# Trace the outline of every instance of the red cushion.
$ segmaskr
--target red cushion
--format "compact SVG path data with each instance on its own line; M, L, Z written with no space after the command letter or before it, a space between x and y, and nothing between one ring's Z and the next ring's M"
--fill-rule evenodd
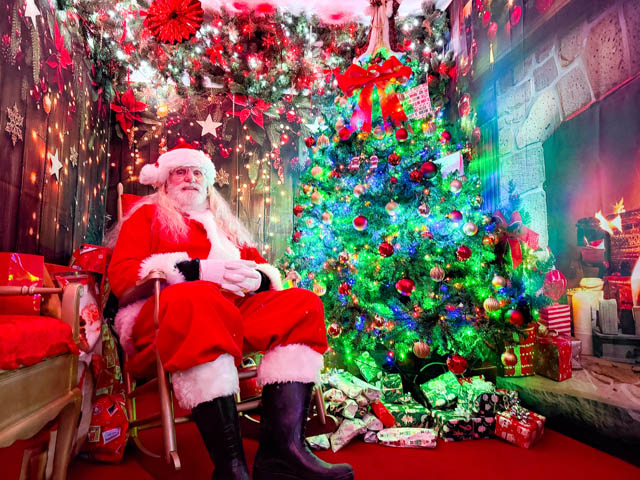
M73 339L71 327L67 324L55 318L42 316L16 315L0 315L0 369L10 370L35 364L46 358L66 353L78 354L79 351Z

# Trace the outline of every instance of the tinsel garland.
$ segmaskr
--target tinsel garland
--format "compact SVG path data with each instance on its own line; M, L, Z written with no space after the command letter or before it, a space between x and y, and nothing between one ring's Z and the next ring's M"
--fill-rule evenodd
M21 34L21 24L20 19L18 15L18 3L16 3L12 9L11 24L11 33L10 56L10 64L13 65L15 64L18 51L20 46Z
M34 85L38 84L40 75L40 70L41 52L39 36L37 25L31 25L30 29L32 45L32 65L33 77Z

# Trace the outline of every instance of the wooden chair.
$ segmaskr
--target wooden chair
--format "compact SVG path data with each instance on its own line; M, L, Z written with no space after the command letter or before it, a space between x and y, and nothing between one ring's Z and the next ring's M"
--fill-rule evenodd
M147 455L157 458L163 457L167 463L172 465L175 470L182 468L177 448L176 432L175 425L192 421L191 415L187 414L179 417L175 416L171 383L171 375L164 370L157 351L156 352L156 362L157 376L136 390L135 383L127 369L127 361L125 355L125 363L123 368L127 398L126 402L128 417L130 421L129 437L140 451ZM154 301L154 324L158 327L160 292L166 280L164 273L160 271L154 270L118 299L120 308L131 304L141 299L153 297ZM160 405L160 412L143 419L137 419L136 399L140 393L146 393L151 389L157 389ZM145 447L140 439L139 432L147 429L162 427L164 451L162 455L156 454ZM239 414L254 422L260 422L248 413L256 410L260 407L260 398L254 398L243 400L237 395L237 407ZM314 408L320 424L325 425L327 421L322 391L319 387L315 389L314 400ZM123 218L123 185L119 183L117 188L118 196L118 220ZM239 372L240 381L256 377L257 370Z
M0 448L10 446L13 442L31 438L51 421L57 419L58 427L53 470L53 480L63 480L67 478L67 469L70 459L72 442L75 435L81 407L81 392L77 385L78 354L68 353L46 358L33 365L19 368L15 370L0 371L0 413ZM83 287L79 284L71 284L62 288L46 288L11 286L0 286L0 296L40 295L53 294L62 296L62 313L59 320L71 326L74 341L78 345L79 335L79 301ZM30 317L26 316L24 320L26 323Z

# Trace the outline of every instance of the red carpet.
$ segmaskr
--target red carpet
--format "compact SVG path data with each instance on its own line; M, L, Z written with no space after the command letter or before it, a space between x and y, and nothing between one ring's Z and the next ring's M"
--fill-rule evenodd
M377 479L428 478L442 480L463 478L476 480L487 479L547 480L560 479L602 480L608 478L619 480L640 480L640 469L634 466L556 432L547 430L541 441L528 450L520 448L499 440L485 440L451 443L439 442L436 449L401 449L355 442L336 453L320 451L319 456L330 463L347 462L354 466L356 480ZM132 449L128 451L122 465L106 465L77 460L71 466L69 476L70 480L123 480L127 479L144 480L155 478L160 479L209 480L213 468L194 424L178 425L178 445L183 467L180 472L174 472L161 460L150 458ZM145 442L159 452L160 429L146 433ZM257 450L257 441L245 439L245 450L250 466Z

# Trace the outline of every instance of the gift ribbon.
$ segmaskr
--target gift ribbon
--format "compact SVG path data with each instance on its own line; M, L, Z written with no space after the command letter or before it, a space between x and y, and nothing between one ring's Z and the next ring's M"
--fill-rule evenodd
M390 83L400 77L409 78L412 72L411 68L402 64L396 57L392 56L381 65L371 65L366 69L353 64L342 74L335 73L338 84L347 97L351 97L356 89L361 89L357 106L351 118L351 126L356 130L361 122L362 124L361 130L366 133L371 131L372 112L373 106L372 102L373 88L377 86L382 113L383 121L390 117L396 126L407 120L407 117L396 93L392 91L387 92Z
M509 223L501 212L496 211L493 216L497 225L504 229L506 239L511 251L512 260L514 269L518 267L522 262L522 252L520 242L524 242L531 249L536 251L539 247L539 234L523 225L520 213L516 211L512 213Z

